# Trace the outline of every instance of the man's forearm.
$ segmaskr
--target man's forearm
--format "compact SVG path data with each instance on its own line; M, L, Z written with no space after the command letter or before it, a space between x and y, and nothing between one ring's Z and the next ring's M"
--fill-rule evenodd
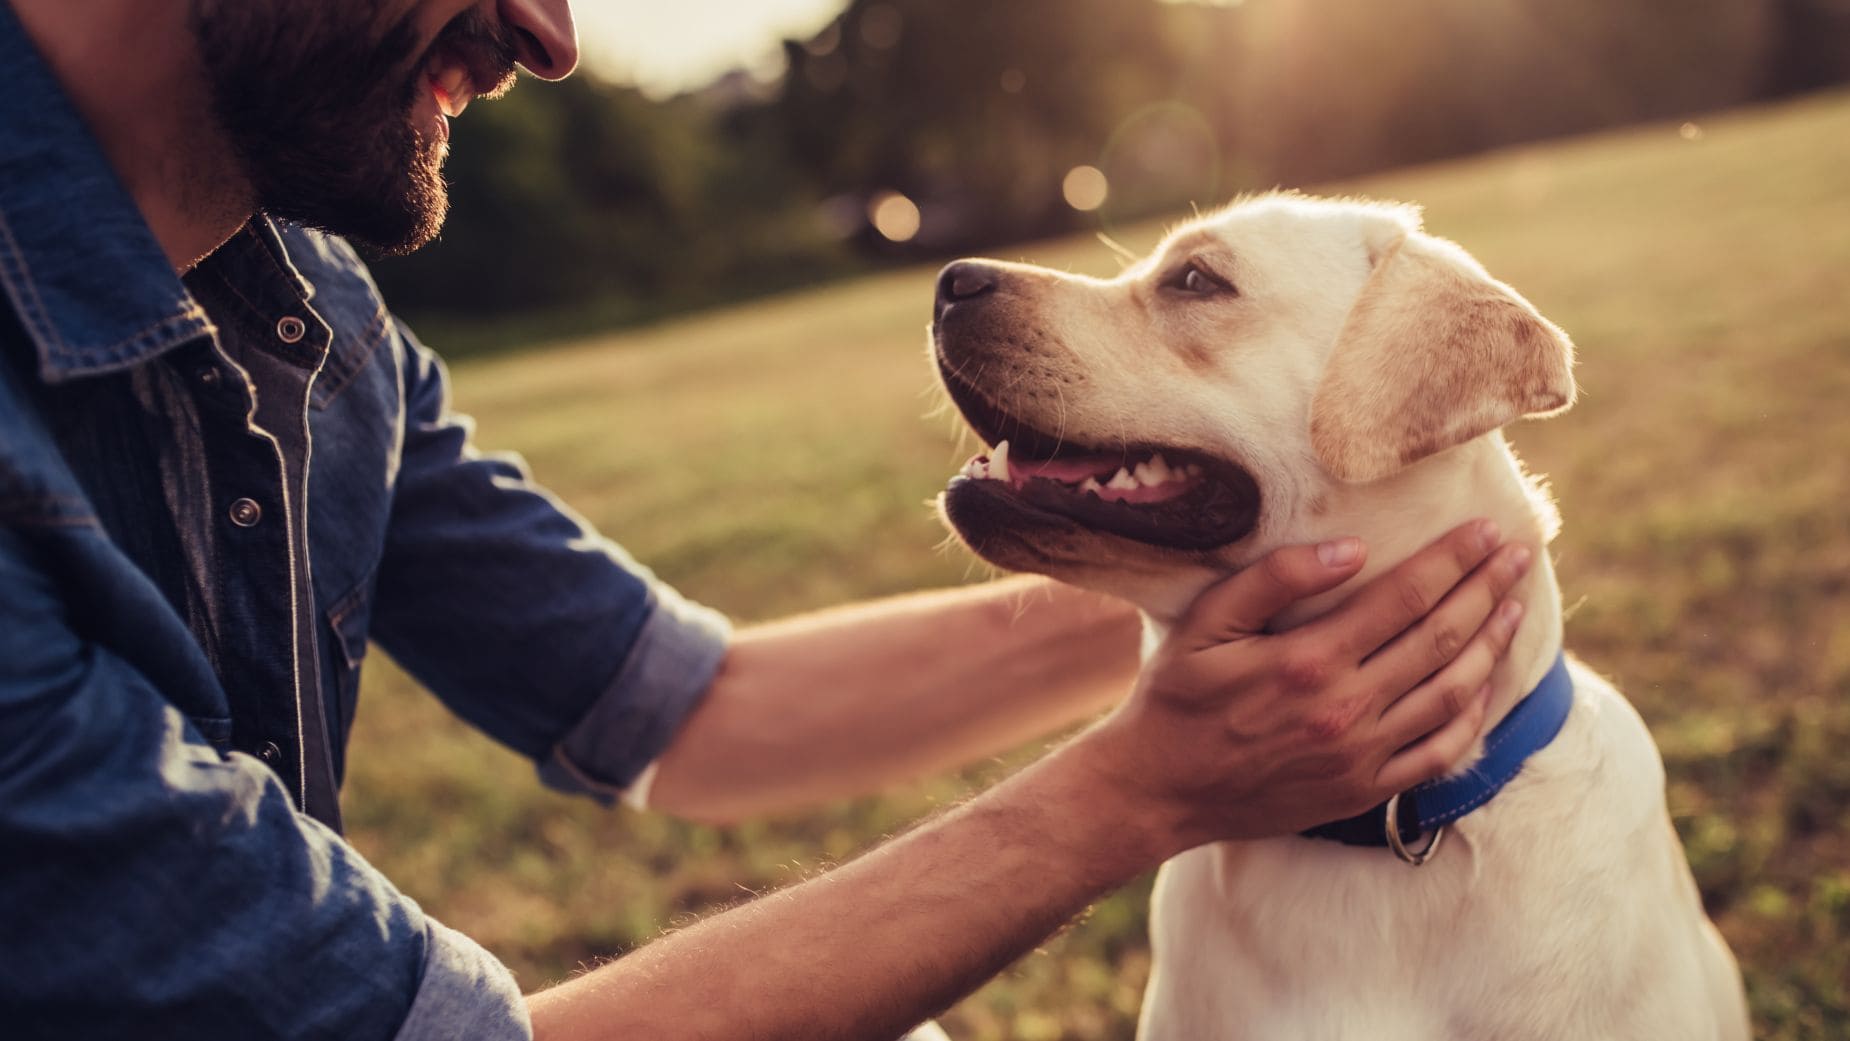
M951 1004L1031 948L1098 896L1127 881L1169 853L1166 822L1139 819L1116 787L1090 770L1081 745L1056 753L983 796L838 870L684 929L601 969L529 999L539 1041L650 1038L858 1039L894 1037Z
M1495 609L1523 572L1522 547L1508 547L1486 563L1495 529L1469 524L1373 582L1341 609L1286 634L1265 634L1267 622L1295 603L1337 587L1364 564L1359 544L1288 548L1208 591L1171 631L1125 702L1097 726L988 794L837 871L677 933L594 973L529 999L541 1041L624 1037L820 1039L894 1036L971 989L1099 895L1179 850L1207 842L1276 836L1360 811L1455 766L1477 739L1485 716L1487 679L1514 632L1517 615ZM1458 691L1480 693L1454 705Z
M851 605L740 632L711 691L662 759L651 793L652 806L697 820L728 821L863 794L900 781L960 766L1089 717L1129 691L1137 665L1138 624L1134 610L1120 602L1039 579L1013 579L976 586Z

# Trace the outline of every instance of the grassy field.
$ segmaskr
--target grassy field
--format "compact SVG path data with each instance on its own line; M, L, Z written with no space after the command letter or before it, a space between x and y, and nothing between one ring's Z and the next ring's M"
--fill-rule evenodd
M1838 96L1541 146L1333 187L1424 203L1430 229L1459 241L1573 334L1581 349L1582 402L1563 418L1521 427L1513 437L1532 466L1551 475L1567 524L1555 547L1569 607L1569 646L1620 682L1652 725L1669 766L1671 807L1707 901L1746 970L1759 1038L1850 1038L1850 490L1850 96ZM856 597L981 578L962 552L948 550L923 503L961 461L949 419L934 417L923 348L932 272L904 271L626 334L461 366L456 373L459 406L479 417L485 446L523 451L540 477L680 588L746 622ZM1002 772L1003 763L795 819L720 831L578 803L540 790L528 765L463 728L376 654L366 677L346 806L355 842L431 912L487 943L531 988L649 939L678 921L841 859ZM1129 1038L1146 969L1142 885L1115 897L945 1018L958 1039ZM1084 239L1022 249L1019 256L1098 274L1116 270L1106 249ZM1135 248L1153 243L1157 226L1117 230Z

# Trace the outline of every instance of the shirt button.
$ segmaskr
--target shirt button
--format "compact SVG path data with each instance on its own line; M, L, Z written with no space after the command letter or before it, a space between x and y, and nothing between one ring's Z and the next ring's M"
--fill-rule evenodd
M242 528L250 528L255 526L260 522L262 514L261 507L254 500L247 498L241 498L236 500L231 504L228 512L231 522L235 525Z
M291 315L280 318L276 326L276 334L281 341L286 344L294 344L300 341L306 333L306 324L301 318Z
M266 741L258 751L258 757L267 764L274 765L281 760L282 752L279 746L273 741Z

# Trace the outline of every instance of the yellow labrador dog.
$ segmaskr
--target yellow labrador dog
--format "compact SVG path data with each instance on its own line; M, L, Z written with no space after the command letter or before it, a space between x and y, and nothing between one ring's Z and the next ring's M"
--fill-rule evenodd
M1152 646L1203 588L1280 546L1360 534L1371 548L1363 582L1465 520L1487 515L1511 537L1545 544L1559 523L1546 493L1524 471L1498 429L1515 419L1564 410L1575 396L1569 338L1454 244L1425 234L1413 208L1282 194L1251 199L1174 231L1154 254L1109 281L990 261L957 261L940 275L932 353L948 394L989 449L947 485L942 514L972 551L1002 568L1038 572L1128 598L1143 609ZM1667 814L1661 759L1637 714L1608 682L1563 655L1559 593L1547 560L1538 560L1515 592L1527 608L1509 654L1493 675L1489 730L1450 777L1403 794L1388 806L1302 837L1198 848L1167 863L1157 881L1151 925L1155 964L1138 1033L1156 1041L1289 1038L1337 1041L1746 1039L1749 1025L1735 960L1706 916ZM1342 590L1301 604L1278 624L1297 625L1335 605Z

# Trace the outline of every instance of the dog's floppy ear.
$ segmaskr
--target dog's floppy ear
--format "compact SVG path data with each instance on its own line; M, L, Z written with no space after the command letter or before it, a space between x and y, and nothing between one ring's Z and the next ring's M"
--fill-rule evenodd
M1343 481L1366 482L1386 477L1420 459L1492 431L1520 417L1553 413L1569 407L1574 397L1573 346L1565 334L1511 288L1493 279L1458 246L1414 230L1398 229L1371 251L1375 267L1343 325L1310 407L1312 446L1324 468Z

